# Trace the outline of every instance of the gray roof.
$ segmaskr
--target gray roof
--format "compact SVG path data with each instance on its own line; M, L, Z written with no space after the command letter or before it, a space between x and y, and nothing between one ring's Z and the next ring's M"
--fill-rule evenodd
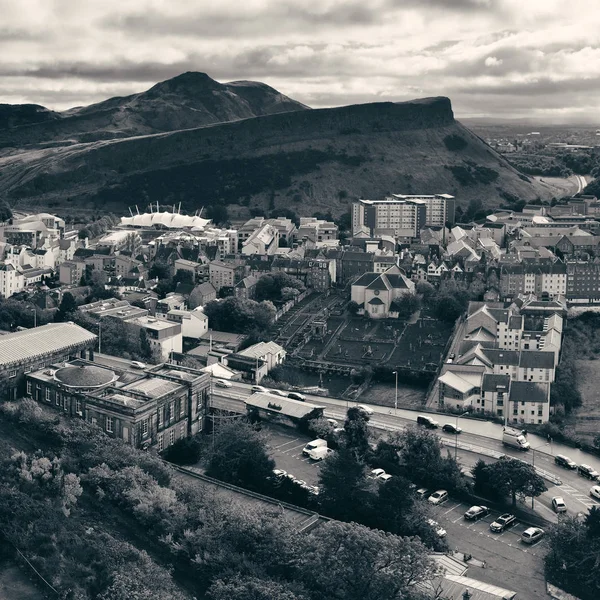
M555 365L555 356L553 352L533 351L522 351L520 357L519 366L525 368L537 368L552 369Z
M281 397L266 393L254 393L245 402L246 406L259 408L287 416L297 418L302 418L317 409L323 409L325 407ZM281 407L278 409L274 407Z
M517 402L545 403L549 401L549 384L545 383L512 381L510 388L510 402Z
M116 379L115 373L109 369L99 366L82 364L78 366L68 366L57 370L54 376L57 381L68 387L82 388L97 387L108 384Z
M483 375L482 390L484 392L491 391L496 392L498 387L504 387L508 391L510 383L510 375L495 374L491 374L487 373Z
M494 365L519 365L519 352L517 351L498 349L487 349L487 348L482 351L489 359Z
M11 333L0 337L0 365L10 365L69 349L80 344L92 344L98 337L85 329L73 323L68 323L52 323L35 328Z

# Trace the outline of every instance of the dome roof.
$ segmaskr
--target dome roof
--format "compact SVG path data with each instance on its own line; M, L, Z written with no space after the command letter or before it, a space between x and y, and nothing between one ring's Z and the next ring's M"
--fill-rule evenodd
M79 366L68 366L57 370L54 375L55 380L67 387L80 388L88 388L99 387L110 383L116 379L115 373L107 368L91 365L83 365Z

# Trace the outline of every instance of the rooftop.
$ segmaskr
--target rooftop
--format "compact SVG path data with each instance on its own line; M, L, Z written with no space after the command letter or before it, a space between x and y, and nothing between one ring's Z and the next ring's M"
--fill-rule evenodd
M117 378L114 372L109 369L103 367L92 365L81 364L77 366L70 365L57 370L54 374L54 379L66 387L77 388L89 388L98 387L114 382Z
M314 410L323 408L325 407L316 405L306 402L298 401L273 395L266 393L254 393L245 402L246 406L260 408L295 418L301 418L309 414Z

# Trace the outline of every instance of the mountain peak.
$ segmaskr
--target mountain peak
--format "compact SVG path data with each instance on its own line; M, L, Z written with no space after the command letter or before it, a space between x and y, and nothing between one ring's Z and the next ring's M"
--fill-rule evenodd
M224 87L205 73L189 71L176 76L170 79L158 83L142 94L151 96L157 93L163 92L180 94L185 93L197 93L202 91L218 89Z

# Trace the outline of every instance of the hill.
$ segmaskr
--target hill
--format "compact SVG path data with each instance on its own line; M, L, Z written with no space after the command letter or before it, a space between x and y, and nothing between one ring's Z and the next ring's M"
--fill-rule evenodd
M191 128L228 121L297 110L308 110L306 106L287 97L269 86L259 82L241 81L222 84L200 72L188 72L156 85L144 92L125 97L117 97L85 107L78 107L59 113L34 105L0 105L0 148L17 149L33 145L68 144L126 137Z
M336 216L346 211L350 200L359 197L380 197L388 193L452 193L463 206L473 199L481 199L488 207L518 199L529 200L543 195L538 183L519 173L485 143L454 119L449 99L441 97L401 103L378 103L317 110L298 110L179 131L41 149L0 157L0 193L19 208L75 206L91 210L125 212L128 206L146 206L150 201L168 204L181 202L186 211L213 204L231 204L268 209L289 208L302 215L329 210Z

